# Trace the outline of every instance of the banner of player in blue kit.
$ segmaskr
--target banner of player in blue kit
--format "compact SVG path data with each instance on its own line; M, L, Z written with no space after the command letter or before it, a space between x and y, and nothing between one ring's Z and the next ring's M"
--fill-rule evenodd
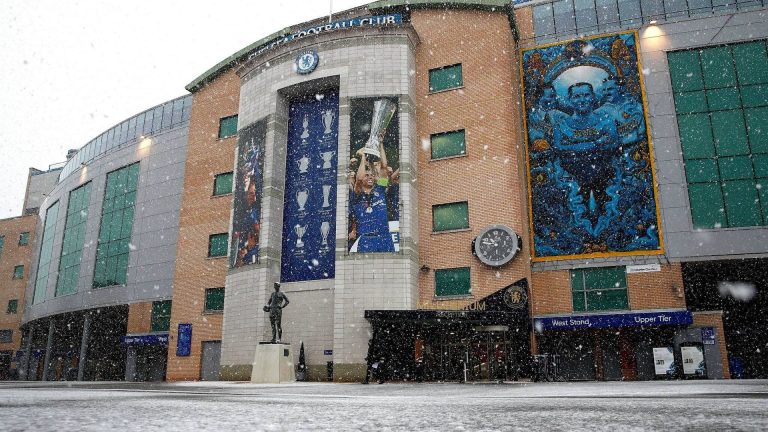
M637 51L637 36L635 32L600 36L523 51L523 72L530 182L530 200L535 258L566 257L580 255L602 256L660 252L661 248L653 175Z
M351 151L348 170L349 186L348 221L348 249L350 253L399 252L399 130L397 98L366 98L352 100L350 105Z
M256 263L258 259L259 247L260 221L264 158L264 146L266 134L266 127L264 122L257 122L239 131L238 141L237 162L234 189L234 201L233 224L230 242L230 267L234 268Z

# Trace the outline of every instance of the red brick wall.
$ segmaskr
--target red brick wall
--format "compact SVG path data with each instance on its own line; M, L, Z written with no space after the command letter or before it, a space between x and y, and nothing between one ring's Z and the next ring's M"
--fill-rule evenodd
M430 271L420 273L420 292L419 307L429 309L453 309L460 308L529 275L527 248L511 263L499 269L484 266L472 255L471 242L481 229L491 224L505 224L521 235L527 245L526 195L521 172L523 153L520 132L518 78L514 44L508 19L504 13L462 10L413 10L410 21L421 39L416 49L416 69L415 78L418 163L420 254L421 265L429 267ZM454 300L434 300L434 269L470 267L473 298ZM470 229L466 231L432 234L432 205L468 201ZM430 134L466 129L466 156L432 162L429 145ZM464 88L429 94L429 69L462 63Z
M218 139L219 119L238 113L240 80L230 69L194 94L189 129L189 138L182 201L171 319L167 375L167 381L200 379L202 341L220 340L223 315L219 313L204 313L205 288L224 287L228 264L226 258L208 258L208 241L211 234L228 232L232 195L212 197L215 174L233 171L237 137ZM174 350L179 323L192 323L192 354L187 357L177 357Z
M8 343L0 343L0 350L19 350L21 339L20 325L25 303L25 293L30 274L31 258L36 248L35 228L38 219L37 214L0 220L0 236L4 237L4 245L0 254L0 329L8 329L13 330L12 341ZM25 246L18 246L19 236L21 232L29 232L29 243ZM14 269L16 265L24 265L23 279L13 279ZM7 314L8 302L13 299L17 299L17 312L13 314Z
M150 332L151 326L151 320L152 302L145 302L141 303L137 303L129 305L127 328L126 334L138 334Z
M682 309L686 307L683 291L682 272L680 263L669 263L661 266L661 272L632 273L627 275L629 305L631 310L656 309ZM568 314L573 312L572 299L569 270L535 272L532 274L531 293L531 309L534 316L553 314Z

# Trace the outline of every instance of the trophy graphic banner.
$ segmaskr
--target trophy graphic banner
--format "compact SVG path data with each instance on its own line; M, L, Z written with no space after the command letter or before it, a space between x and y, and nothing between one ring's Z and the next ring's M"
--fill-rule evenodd
M264 157L264 146L266 134L266 123L262 121L250 125L242 129L238 135L237 165L234 192L234 206L231 237L230 242L230 268L258 263L260 223Z
M314 94L291 102L289 110L284 202L281 270L281 282L294 282L333 278L335 274L335 234L337 181L338 117L338 94L329 92L319 97Z
M390 252L399 252L399 124L397 120L398 102L396 98L364 98L352 100L350 104L350 141L351 145L349 163L348 250L353 253Z

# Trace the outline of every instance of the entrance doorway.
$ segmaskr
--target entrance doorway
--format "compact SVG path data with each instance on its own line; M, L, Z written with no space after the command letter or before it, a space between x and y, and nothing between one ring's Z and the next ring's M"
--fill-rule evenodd
M508 379L507 368L507 353L506 328L495 330L489 330L482 328L475 328L476 332L473 336L471 342L471 352L469 367L470 375L468 379L474 381L484 381L503 380Z
M437 338L428 338L425 359L428 379L451 381L492 381L515 380L519 378L519 372L523 367L523 357L516 354L520 347L516 347L509 339L508 333L503 326L491 326L483 328L468 329L465 333L451 332L446 335L442 334ZM529 352L526 345L523 349L526 359Z
M206 381L214 381L219 380L220 363L221 353L221 341L204 341L203 343L201 367L201 380Z

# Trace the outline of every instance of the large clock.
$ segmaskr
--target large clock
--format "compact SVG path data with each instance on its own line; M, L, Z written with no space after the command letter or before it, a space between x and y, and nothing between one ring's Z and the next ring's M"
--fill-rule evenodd
M491 225L481 231L473 242L473 252L482 263L494 267L499 267L509 262L516 254L520 248L519 238L513 230L504 225Z

